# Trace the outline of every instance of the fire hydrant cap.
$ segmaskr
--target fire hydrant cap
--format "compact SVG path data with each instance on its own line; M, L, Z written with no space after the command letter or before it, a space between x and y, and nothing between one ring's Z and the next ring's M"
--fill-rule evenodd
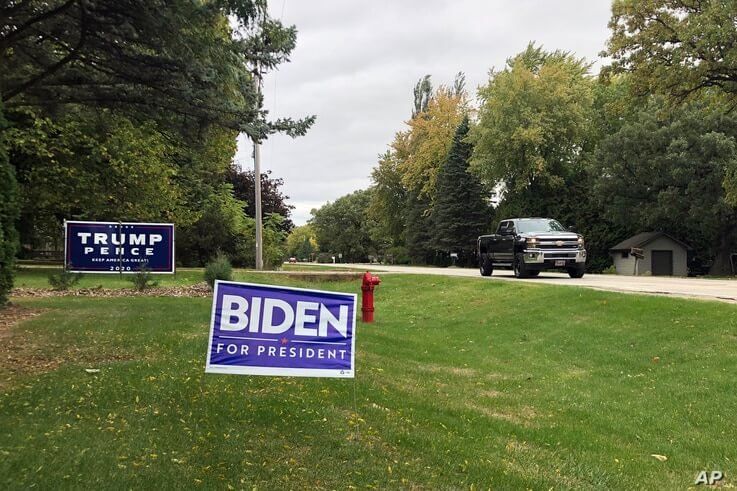
M376 285L380 283L380 278L377 276L372 275L371 273L367 271L363 276L363 284L366 285Z
M362 286L365 287L372 287L381 283L380 277L372 275L371 273L367 271L363 276L362 282Z

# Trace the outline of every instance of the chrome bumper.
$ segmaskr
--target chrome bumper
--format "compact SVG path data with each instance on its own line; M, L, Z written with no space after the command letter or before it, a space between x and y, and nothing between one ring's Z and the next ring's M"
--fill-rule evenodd
M524 250L523 254L524 262L527 264L542 264L547 261L564 260L579 263L585 263L587 254L585 249L567 249L553 250L533 249L532 248Z

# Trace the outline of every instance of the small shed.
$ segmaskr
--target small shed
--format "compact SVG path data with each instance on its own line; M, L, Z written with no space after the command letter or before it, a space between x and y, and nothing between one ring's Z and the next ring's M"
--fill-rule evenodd
M611 248L610 252L617 274L625 275L688 276L687 257L690 247L679 240L663 232L642 232L623 241ZM639 259L632 254L632 248L641 250L643 258Z

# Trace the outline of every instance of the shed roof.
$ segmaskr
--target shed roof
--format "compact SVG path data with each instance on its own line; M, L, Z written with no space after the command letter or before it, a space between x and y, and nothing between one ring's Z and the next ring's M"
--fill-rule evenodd
M661 237L666 237L676 243L688 250L692 249L688 245L664 232L643 232L626 239L609 249L612 251L628 251L632 248L641 248L657 239Z

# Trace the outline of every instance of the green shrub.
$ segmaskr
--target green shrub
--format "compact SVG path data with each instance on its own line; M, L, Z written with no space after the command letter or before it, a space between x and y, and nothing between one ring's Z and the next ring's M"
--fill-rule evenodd
M326 264L333 263L333 258L332 260L333 254L331 253L326 252L322 252L317 255L317 262L321 264Z
M143 291L158 286L159 282L154 280L154 276L151 272L146 263L143 263L138 271L127 278L133 285L133 289L137 291Z
M53 273L48 276L48 282L52 288L57 291L66 291L78 283L82 276L82 273L73 273L66 269L62 269L59 273Z
M211 288L214 287L215 280L223 280L228 281L232 280L232 266L228 257L224 254L220 253L211 261L206 265L204 275L206 281Z
M403 246L395 246L388 249L384 257L384 261L390 264L410 264L411 260L409 254L409 252L407 248Z
M447 267L452 264L452 260L449 254L445 252L441 251L436 251L432 264L439 267Z
M605 269L600 272L603 274L617 274L617 271L615 266L613 265L611 265Z

